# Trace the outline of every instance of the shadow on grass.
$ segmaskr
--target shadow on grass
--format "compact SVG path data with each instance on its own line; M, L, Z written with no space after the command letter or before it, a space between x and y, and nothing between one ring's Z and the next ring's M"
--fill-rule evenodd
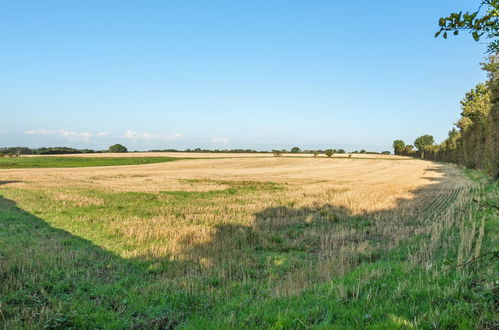
M442 173L442 178L427 177L428 185L411 192L414 198L401 198L396 201L396 207L385 210L354 214L350 209L341 206L326 204L309 207L297 207L281 206L266 208L254 214L254 221L252 225L225 224L214 226L209 240L195 245L189 237L180 243L180 250L191 263L179 264L175 268L179 270L185 267L199 267L199 272L206 272L229 281L264 278L269 276L269 269L265 269L269 256L300 263L305 267L326 261L341 260L344 264L336 274L342 274L358 264L377 260L388 250L402 242L422 233L427 226L456 198L446 188L447 182L451 177L451 167L436 165L440 167L428 170ZM279 271L284 278L294 272L298 273L302 270L291 265L288 271ZM177 276L182 274L174 272L170 276ZM248 271L249 267L255 270Z
M54 329L77 328L101 328L105 326L113 328L123 328L133 326L134 329L171 329L183 318L182 314L175 314L174 309L167 301L152 307L146 303L149 298L142 288L143 283L154 279L145 271L146 264L133 260L124 259L94 244L90 241L49 225L44 220L17 207L16 203L0 196L0 328L45 328Z

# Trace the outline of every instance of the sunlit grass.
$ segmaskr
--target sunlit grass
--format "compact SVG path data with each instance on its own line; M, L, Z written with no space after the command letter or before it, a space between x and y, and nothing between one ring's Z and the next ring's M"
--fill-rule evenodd
M49 168L72 167L112 166L123 165L135 165L157 163L168 162L176 160L178 158L168 157L145 157L141 158L135 157L115 157L109 158L97 157L93 158L89 157L45 157L41 156L39 157L0 157L0 169L23 168Z

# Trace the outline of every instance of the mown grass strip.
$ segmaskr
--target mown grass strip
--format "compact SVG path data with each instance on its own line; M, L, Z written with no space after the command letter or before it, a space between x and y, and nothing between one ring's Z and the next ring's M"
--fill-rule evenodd
M181 158L167 157L101 157L22 157L18 157L16 158L0 158L0 169L31 168L62 168L83 167L106 166L134 165L158 163L169 162L182 159Z

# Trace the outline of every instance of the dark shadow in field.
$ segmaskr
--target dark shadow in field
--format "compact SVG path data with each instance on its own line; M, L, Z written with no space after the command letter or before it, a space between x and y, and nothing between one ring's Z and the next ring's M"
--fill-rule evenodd
M19 208L15 202L0 196L0 225L2 230L0 234L0 246L5 258L9 252L20 258L21 262L33 267L30 271L43 273L47 269L37 268L37 262L30 262L30 260L41 260L54 261L52 271L59 270L71 270L71 273L80 274L89 273L84 276L94 283L111 283L118 280L113 271L107 271L105 265L115 264L118 259L113 253L107 251L85 239L74 235L66 231L52 227L42 219ZM17 272L17 268L24 265L10 265L4 260L7 269L2 269L4 277L9 275L9 271ZM126 268L125 261L119 265Z
M348 228L360 232L360 236L352 235L344 237L344 244L360 244L364 243L375 246L390 248L402 240L413 237L421 227L434 220L434 216L453 200L444 198L449 192L444 188L451 175L452 167L437 165L438 167L426 170L443 174L437 178L425 176L428 184L411 192L414 198L401 198L396 201L396 206L387 210L375 211L367 211L359 215L353 214L351 210L345 207L327 204L300 208L285 206L266 208L254 214L254 223L250 226L231 224L218 225L208 241L202 244L193 245L191 239L186 239L181 251L196 265L207 265L202 267L225 267L231 279L246 279L244 265L257 265L256 254L264 255L290 253L308 253L311 259L320 258L321 241L317 240L313 241L304 237L304 232L308 230L327 232ZM376 257L370 255L366 260L374 261ZM179 270L187 265L176 265ZM414 205L418 205L417 212L414 212ZM263 274L254 273L255 278ZM357 262L365 262L360 257Z
M231 280L243 280L249 273L242 270L249 265L258 265L260 261L255 259L255 253L309 253L313 255L318 251L320 242L303 242L302 231L311 227L330 231L339 226L350 226L363 230L366 240L387 240L392 238L370 231L370 220L399 221L407 225L415 219L399 219L395 215L400 214L402 209L409 209L413 203L428 200L429 195L437 198L441 188L450 177L449 167L439 165L434 171L441 172L443 176L437 179L427 178L429 185L412 192L414 199L399 199L395 208L386 211L366 212L361 216L353 216L349 209L332 205L298 208L283 206L268 208L255 213L254 226L228 224L216 226L212 235L206 243L194 245L187 239L181 253L189 257L187 261L171 261L164 257L145 256L133 259L126 259L109 252L87 240L60 229L53 228L42 219L17 207L13 201L0 197L0 310L5 318L13 318L21 309L32 308L40 312L46 307L57 309L61 296L71 300L73 295L78 295L78 304L91 306L121 318L124 309L137 328L169 328L181 323L181 319L169 316L172 310L165 307L165 318L147 318L147 311L133 311L133 302L122 303L131 298L127 292L141 287L147 281L154 281L158 273L150 272L149 266L159 263L168 268L163 276L172 274L168 269L189 269L193 264L203 268L213 268L224 264ZM18 279L22 288L15 291L8 285L7 277ZM148 309L155 310L164 303L155 299ZM263 278L267 275L257 271L251 275L253 279ZM9 264L9 257L22 261L23 265ZM67 306L62 312L71 315L71 302ZM188 307L182 314L185 318L190 311ZM0 185L12 182L0 180ZM36 282L42 277L43 283Z
M78 315L78 308L97 314L113 318L123 318L125 313L134 329L171 329L181 320L170 316L172 309L165 305L165 313L148 316L148 310L144 310L143 306L133 311L134 302L130 300L129 291L136 291L144 281L154 281L145 270L147 265L138 261L124 259L94 244L90 241L49 225L44 220L17 207L15 202L0 196L0 329L4 321L24 315L26 324L20 319L17 326L23 328L34 322L33 327L54 329L77 328L84 326L92 329L95 315ZM97 322L95 328L103 326Z
M18 183L22 181L13 180L15 181L4 181L0 180L0 186L3 185L14 183Z

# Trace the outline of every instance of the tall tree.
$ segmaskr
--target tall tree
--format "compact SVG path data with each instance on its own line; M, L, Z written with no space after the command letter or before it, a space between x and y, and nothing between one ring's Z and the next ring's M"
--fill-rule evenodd
M428 155L440 160L452 161L473 168L484 169L492 176L499 180L499 42L499 0L481 0L476 11L470 12L455 12L446 17L440 17L439 22L440 29L434 37L442 36L447 39L449 32L458 35L462 30L471 34L475 41L480 41L484 36L488 41L488 51L491 55L488 62L483 64L483 68L488 74L488 81L484 84L480 84L474 89L468 93L462 103L462 116L456 125L460 131L450 131L449 138L439 146L438 151Z
M403 153L405 148L405 144L404 141L400 140L395 140L393 143L394 154L397 155L399 155Z
M414 142L414 144L419 151L422 152L424 151L425 147L430 146L434 144L434 139L432 135L425 135L418 137Z

